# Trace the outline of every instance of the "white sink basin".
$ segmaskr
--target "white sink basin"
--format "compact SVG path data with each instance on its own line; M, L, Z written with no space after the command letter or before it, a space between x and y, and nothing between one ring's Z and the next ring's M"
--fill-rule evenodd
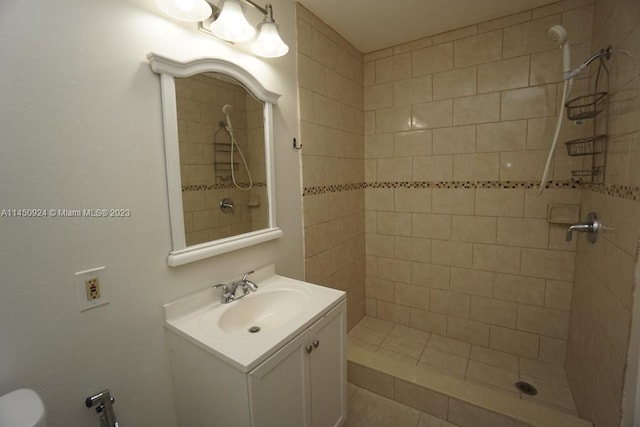
M182 337L240 369L246 373L262 362L273 349L278 347L314 322L329 308L336 305L346 297L344 292L285 277L275 275L274 266L270 265L257 270L250 278L259 285L258 290L238 300L225 304L220 303L220 290L207 289L165 305L165 323L168 330Z
M259 290L237 301L228 304L229 306L218 320L218 326L223 332L242 335L252 333L259 333L283 326L300 315L308 304L309 294L298 289L286 289ZM210 329L210 325L206 324L206 316L202 316L200 327L204 329Z

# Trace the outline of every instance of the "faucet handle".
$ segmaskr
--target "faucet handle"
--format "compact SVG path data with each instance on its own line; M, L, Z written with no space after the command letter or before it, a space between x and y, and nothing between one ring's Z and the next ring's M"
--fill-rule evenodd
M256 272L254 271L256 270L253 270L248 272L243 275L241 281L247 281L248 276Z

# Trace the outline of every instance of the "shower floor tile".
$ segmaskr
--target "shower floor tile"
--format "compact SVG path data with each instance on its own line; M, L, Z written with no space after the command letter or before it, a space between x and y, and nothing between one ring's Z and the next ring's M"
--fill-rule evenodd
M348 333L349 344L370 352L377 353L407 363L434 370L457 379L484 386L488 388L578 416L565 372L562 367L520 357L492 349L467 343L450 338L366 316ZM533 385L539 391L536 396L527 395L518 390L514 384L519 381L525 381Z

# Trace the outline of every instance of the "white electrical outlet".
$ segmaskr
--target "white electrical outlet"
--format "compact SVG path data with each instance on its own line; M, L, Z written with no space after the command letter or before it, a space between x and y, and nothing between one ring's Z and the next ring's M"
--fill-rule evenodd
M108 304L108 300L105 293L105 266L75 273L76 279L77 296L79 308L81 312L89 309L103 305Z

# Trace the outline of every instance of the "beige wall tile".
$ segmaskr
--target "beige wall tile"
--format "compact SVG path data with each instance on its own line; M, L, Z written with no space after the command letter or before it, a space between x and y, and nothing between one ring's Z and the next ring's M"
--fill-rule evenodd
M376 82L381 83L400 80L409 78L412 75L411 70L411 53L406 53L404 54L396 55L382 59L376 60Z
M365 62L363 68L364 66L363 71L364 72L363 79L363 83L364 87L368 87L374 85L376 80L375 77L375 62Z
M550 116L556 114L556 84L537 86L521 89L517 89L506 91L501 93L501 99L499 102L501 106L501 113L500 118L503 120L512 120Z
M435 100L453 98L464 96L472 95L476 94L476 67L467 67L439 73L433 75L433 97Z
M529 333L501 327L497 326L491 326L490 331L490 340L489 347L493 349L498 350L532 359L536 359L538 355L539 343L539 336Z
M446 290L430 289L430 302L429 309L434 312L453 316L466 318L469 316L470 296L468 295L447 291Z
M381 279L393 280L394 282L411 283L411 262L407 261L387 258L378 258L378 274Z
M494 273L470 269L457 268L451 267L451 279L450 288L455 291L475 295L489 297L493 296L494 288Z
M394 303L425 310L429 310L430 298L429 300L430 289L425 287L400 283L395 283L394 288Z
M527 122L524 119L519 121L510 121L495 123L477 125L477 151L488 152L524 150L526 145Z
M546 218L548 206L550 204L580 204L581 192L576 189L547 189L541 195L535 190L526 190L524 200L524 216L531 218Z
M413 41L399 45L393 47L393 54L399 54L412 51L426 47L432 46L432 39L429 37L424 38Z
M564 281L569 281L573 279L573 275L575 259L575 253L562 251L522 248L522 274L529 276L545 278Z
M409 325L414 328L443 335L446 333L447 327L447 316L418 309L412 308L410 310L410 320Z
M395 237L395 258L427 263L431 261L431 240L428 239L403 237Z
M412 121L411 117L411 106L400 106L376 111L376 132L380 133L402 131L410 130Z
M486 181L497 180L499 176L499 170L500 154L496 153L478 153L474 154L458 154L454 155L453 172L453 177L455 181Z
M401 157L397 158L378 159L376 168L377 174L377 180L380 182L406 182L412 180L412 161L411 157Z
M561 49L555 49L538 53L531 55L531 66L530 85L540 85L562 81L562 72Z
M480 33L490 31L525 22L530 21L532 13L531 9L526 11L492 20L481 23L478 26L478 30Z
M524 181L531 180L535 181L539 180L542 175L546 162L548 154L545 150L537 150L533 151L522 151L504 152L500 153L500 179L504 181ZM553 175L549 174L549 179L553 178Z
M475 345L471 348L470 359L478 361L488 365L511 371L518 371L518 357L513 355L483 347Z
M393 85L394 93L394 101L395 105L403 105L424 103L432 100L432 76L423 76L410 79L398 81L395 81Z
M489 298L474 296L471 299L470 319L494 325L509 327L514 328L516 324L517 305L514 303L496 300Z
M500 106L501 102L499 93L489 93L491 94L478 95L454 99L453 110L453 123L456 125L461 125L479 123L495 122L500 120ZM510 118L503 117L506 121Z
M523 214L524 197L525 193L523 189L476 189L475 215L500 216L521 217Z
M509 274L496 274L495 281L495 287L494 296L499 299L532 305L543 306L545 298L545 280L541 279Z
M474 244L473 249L473 268L480 270L507 273L519 273L520 269L520 258L521 248L504 246L479 244Z
M366 188L365 191L365 206L366 210L371 211L393 211L394 201L394 194L393 190L382 188Z
M383 301L377 301L377 316L381 319L396 323L402 325L409 325L410 319L410 311L413 310L412 308Z
M452 218L452 239L461 241L485 243L496 243L496 225L497 221L495 217L469 216L471 215L460 216L454 215Z
M448 317L447 320L447 325L446 336L455 339L469 343L480 345L485 347L489 346L489 339L490 327L486 324L462 318Z
M449 239L451 235L451 215L433 214L412 214L412 236L417 237L424 238Z
M561 22L560 16L554 15L508 27L504 29L504 40L503 53L505 58L508 58L547 50L554 45L548 40L547 35L548 30L551 26Z
M365 159L391 157L393 157L394 144L393 139L393 133L381 133L383 134L372 135L368 135L365 137L364 152ZM324 152L319 154L325 154Z
M396 157L405 156L418 156L431 155L433 150L433 138L431 130L415 130L417 131L400 132L394 133L394 154Z
M497 221L497 242L502 245L515 246L534 248L548 248L548 243L549 223L545 220L537 219L500 217Z
M453 118L452 113L453 105L451 100L443 100L413 105L412 108L411 124L413 129L418 129L437 128L451 126Z
M430 212L431 208L431 189L413 188L397 188L394 190L395 194L395 203L394 210L397 212L403 212L426 213Z
M432 213L465 214L473 214L474 210L474 191L469 189L448 189L436 188L432 190Z
M471 26L464 27L450 31L438 34L433 37L433 44L438 44L447 42L477 34L477 25L469 25Z
M364 110L367 111L376 110L393 107L394 103L394 98L393 83L387 83L366 87L364 89Z
M418 76L425 75L448 70L453 69L453 43L451 42L417 50L412 52L412 76Z
M469 37L454 41L454 63L456 68L477 64L499 60L502 56L502 31L498 30Z
M544 302L545 307L555 309L569 311L571 307L571 301L573 286L573 282L566 282L550 280L546 280L545 304Z
M377 227L378 233L397 236L411 236L412 231L411 222L411 213L406 213L378 212L378 222Z
M364 159L364 178L365 182L377 182L377 159ZM307 178L303 176L303 181L305 186L310 186L315 185L315 181L308 180ZM305 169L304 158L303 159L303 169Z
M555 338L564 339L568 339L569 321L569 313L565 311L554 310L545 308L525 305L518 305L518 312L517 329Z
M433 131L433 153L436 154L474 153L476 150L476 127L472 125L468 126L459 126L435 129Z
M449 289L450 273L450 269L446 266L416 262L411 262L411 284L433 288L442 289Z
M327 71L326 67L316 62L306 55L298 55L298 78L300 87L309 89L316 93L325 94L326 92Z
M448 181L453 179L453 157L449 155L442 155L438 156L421 156L413 158L413 181Z
M432 253L431 262L435 264L446 265L460 267L471 267L472 263L472 243L438 240L432 240Z
M370 233L367 233L365 242L366 254L372 256L381 256L391 258L394 256L394 236L390 235L386 235Z
M499 61L489 63L478 66L478 92L483 93L525 87L529 85L529 55L515 58Z

